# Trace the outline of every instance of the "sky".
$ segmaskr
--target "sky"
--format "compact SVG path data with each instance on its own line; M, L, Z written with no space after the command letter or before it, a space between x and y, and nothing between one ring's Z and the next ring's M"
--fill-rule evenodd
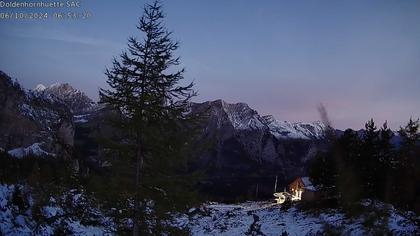
M199 0L163 0L166 27L181 44L177 53L181 58L182 66L186 68L185 81L195 81L195 87L199 94L193 101L200 102L210 100L223 99L231 103L244 102L263 115L272 114L279 120L311 122L320 119L317 108L321 102L325 106L334 127L360 129L368 119L372 118L381 125L386 119L393 130L405 124L410 117L420 117L420 0L393 1L353 0L344 1L310 0L283 1ZM32 88L41 83L47 85L57 82L67 82L97 100L99 88L106 87L105 69L111 66L111 60L125 50L128 36L143 37L136 27L145 1L121 0L81 0L79 8L0 8L0 12L12 12L27 13L31 12L50 13L47 20L21 19L0 19L0 69L19 81L26 88ZM70 12L92 14L88 19L55 19L52 14Z

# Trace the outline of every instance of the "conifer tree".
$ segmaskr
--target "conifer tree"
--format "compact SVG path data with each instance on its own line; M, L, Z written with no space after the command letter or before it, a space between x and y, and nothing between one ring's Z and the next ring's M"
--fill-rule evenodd
M337 172L336 183L338 190L341 194L341 201L346 202L350 202L356 200L360 198L362 193L361 186L360 169L361 169L360 165L361 159L360 152L362 147L362 143L358 133L350 129L346 129L343 134L337 141L335 155L335 159L340 161L339 163L337 160Z
M374 195L376 186L374 180L376 172L377 173L379 138L379 132L373 119L371 119L365 124L365 128L362 140L361 161L360 166L361 164L361 171L362 185L363 183L365 193L370 195Z
M376 191L375 189L376 196L382 199L388 200L392 193L392 172L393 164L395 161L395 153L394 146L392 142L392 138L394 137L394 133L392 131L388 126L387 120L379 130L379 144L378 151L377 170L375 174L375 179Z
M400 128L398 132L401 138L400 148L399 153L398 168L407 174L414 171L414 166L418 157L417 148L420 143L420 123L419 119L415 120L414 121L411 117L406 126Z
M365 142L367 146L372 147L376 146L377 144L378 139L379 135L377 128L373 119L370 120L365 123L365 129L363 137L363 141ZM372 149L371 151L373 151Z
M183 78L184 69L179 70L175 69L179 64L179 58L174 55L174 51L178 48L179 44L171 39L171 33L164 27L162 5L156 1L152 4L147 4L144 8L144 14L139 20L137 28L143 35L142 41L132 36L128 41L128 50L122 53L119 59L114 58L112 69L106 69L107 83L111 89L100 89L101 101L119 111L121 118L115 125L125 130L128 135L125 140L135 151L131 153L135 158L135 181L134 222L133 235L139 235L139 207L140 195L139 191L144 161L146 157L151 158L149 151L152 146L156 146L157 134L162 135L159 131L164 127L168 128L168 124L176 125L177 121L185 118L190 100L195 94L192 83L183 86L179 84Z
M327 188L331 188L335 186L336 172L336 168L334 160L332 156L331 152L318 152L312 161L310 167L309 171L309 175L313 181L316 186L320 189Z
M416 120L410 119L405 126L400 128L399 132L398 132L401 138L400 148L398 152L397 167L395 173L394 189L399 193L396 198L397 202L404 207L409 208L418 200L418 192L420 188L419 182L420 178L419 153L420 155L420 126L419 119Z
M406 126L400 128L399 132L398 132L401 137L401 147L404 149L410 149L420 142L420 135L419 131L420 125L420 119L414 120L411 117L410 119Z
M386 120L385 122L379 131L380 137L380 147L381 149L379 155L379 161L383 163L388 163L389 165L392 160L392 154L394 147L392 143L392 138L394 137L394 133L392 131L388 126L388 124Z

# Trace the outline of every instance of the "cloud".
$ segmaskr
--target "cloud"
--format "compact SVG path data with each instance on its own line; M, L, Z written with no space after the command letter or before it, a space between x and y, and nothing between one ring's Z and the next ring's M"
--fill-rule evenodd
M58 41L71 44L79 44L88 46L99 47L107 47L115 49L121 49L125 48L125 44L100 38L83 35L76 33L72 33L68 31L64 32L65 31L56 30L41 28L30 29L24 28L12 28L6 31L8 35L15 37L25 38L32 39L51 40Z

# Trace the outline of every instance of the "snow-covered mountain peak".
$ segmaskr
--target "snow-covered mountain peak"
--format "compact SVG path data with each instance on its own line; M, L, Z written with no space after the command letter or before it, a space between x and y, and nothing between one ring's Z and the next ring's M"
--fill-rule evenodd
M251 108L245 103L229 103L221 99L204 103L211 107L215 116L218 117L219 123L222 123L223 119L232 125L235 130L267 130L278 139L285 139L289 138L294 139L321 139L324 133L325 127L322 122L317 121L309 123L305 122L298 122L294 123L286 121L279 121L273 115L260 116L257 111Z
M39 92L43 92L46 88L46 86L42 84L38 84L35 88L34 91Z
M70 84L66 83L54 83L46 88L47 91L54 93L58 96L60 97L69 96L80 95L84 95L84 93L77 89L73 88Z
M271 133L277 138L287 138L310 139L319 139L323 137L326 126L322 122L318 121L310 123L304 122L298 122L294 123L286 121L281 121L277 120L272 116L264 116L265 121L269 128Z
M92 100L81 91L72 87L69 83L55 83L49 86L45 86L41 84L37 85L33 91L38 95L45 96L49 98L52 96L57 98L67 104L71 110L75 113L79 113L90 109L94 103Z
M276 118L272 115L266 115L261 117L265 120L265 123L272 123L276 121Z
M252 109L245 103L228 103L225 101L220 99L209 103L211 104L209 105L215 108L213 109L218 109L220 106L220 109L227 117L229 121L233 126L236 130L255 129L263 129L266 127L263 123L263 119L258 115L257 111Z

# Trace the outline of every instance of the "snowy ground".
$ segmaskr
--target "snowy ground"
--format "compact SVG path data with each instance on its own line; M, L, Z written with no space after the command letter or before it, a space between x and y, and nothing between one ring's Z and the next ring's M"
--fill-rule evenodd
M0 235L70 235L111 235L115 230L113 222L108 218L103 216L99 210L86 204L87 200L84 194L74 190L70 190L58 200L51 198L48 203L40 208L40 215L34 212L34 202L30 194L26 191L24 186L18 185L0 185ZM82 217L76 215L75 211L70 209L75 209L82 213ZM59 202L68 202L67 206L63 207ZM95 222L95 224L89 224L83 223L88 221ZM16 194L17 189L19 189L20 194Z
M167 225L190 231L192 235L277 235L321 235L334 233L340 235L383 235L388 233L392 235L419 235L419 229L416 224L420 219L413 213L398 211L390 205L367 200L361 203L364 209L363 213L353 217L349 217L339 210L327 209L307 211L300 210L298 206L293 206L285 210L279 205L269 202L248 202L240 204L227 204L211 203L205 204L198 208L193 208L185 213L170 214L173 220ZM0 235L113 235L118 234L117 227L112 218L108 217L91 203L88 196L81 190L70 190L57 198L52 197L37 209L31 195L23 185L0 185ZM33 211L40 208L40 212Z
M25 148L22 147L13 149L9 151L8 150L8 154L19 159L21 159L28 155L41 156L55 156L55 154L44 151L41 147L41 145L44 143L35 143Z
M380 226L379 222L373 222L374 226L364 227L366 220L364 216L349 219L342 213L337 210L323 210L322 213L306 213L294 207L284 210L280 206L273 203L265 202L249 202L241 204L211 204L205 205L199 209L191 209L188 214L179 215L174 220L173 224L181 228L188 228L193 235L281 235L286 232L289 235L314 235L327 233L324 231L333 232L338 232L343 235L367 235L374 234L380 230ZM419 232L414 220L397 212L394 208L389 207L388 231L394 235L417 235ZM382 208L384 204L373 206L375 207ZM415 215L411 214L411 218L415 219Z
M87 123L88 121L89 114L85 114L83 115L74 115L73 118L75 123Z

